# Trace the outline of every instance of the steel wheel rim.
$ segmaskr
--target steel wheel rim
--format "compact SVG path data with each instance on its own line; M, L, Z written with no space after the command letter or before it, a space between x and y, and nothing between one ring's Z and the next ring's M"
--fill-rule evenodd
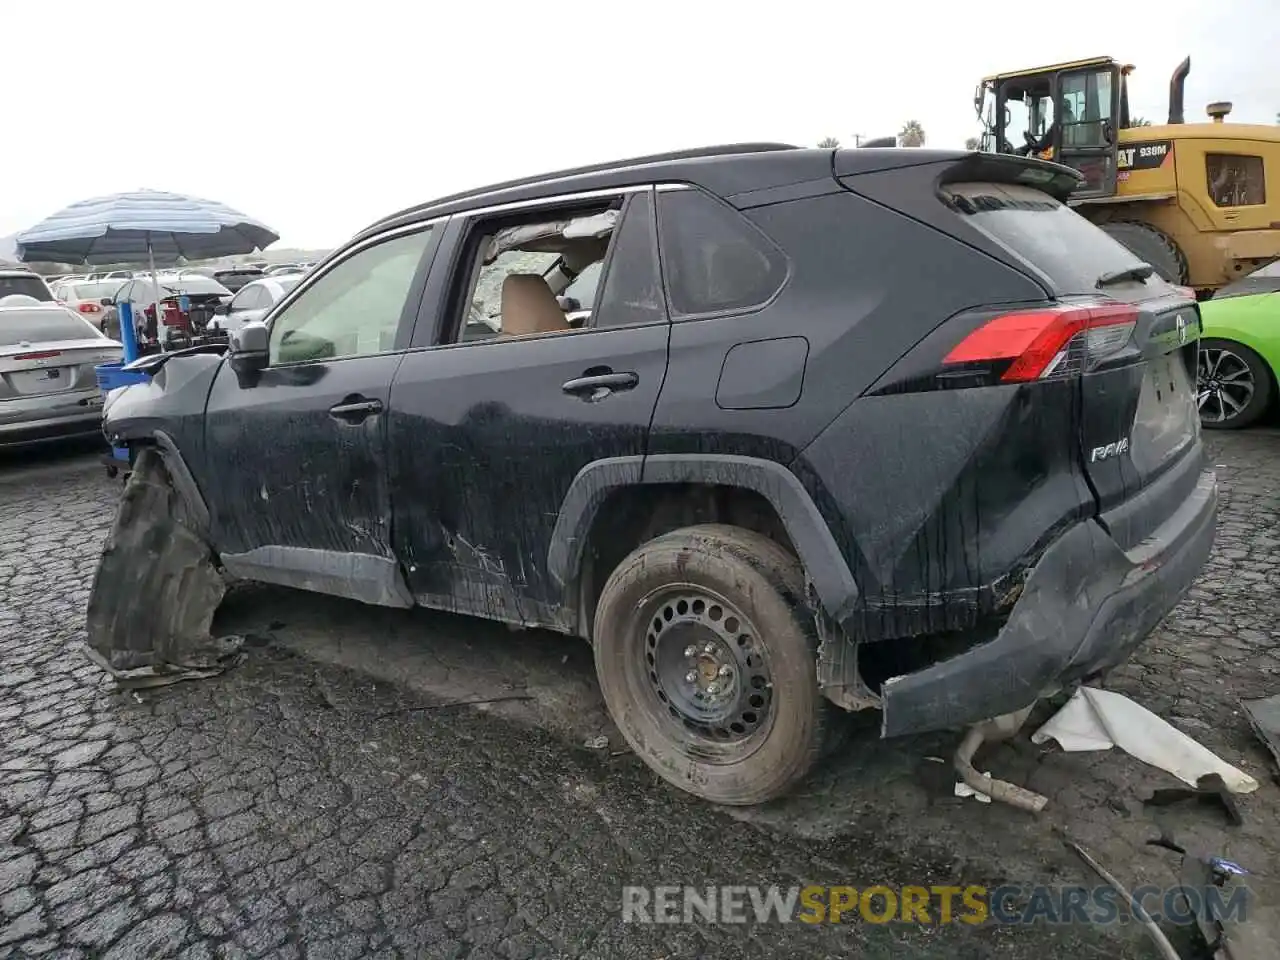
M633 690L652 720L691 757L714 763L736 762L758 749L772 726L775 710L772 669L767 650L751 620L722 596L702 586L678 583L653 592L641 602L637 631L639 655L630 657Z
M1228 422L1243 413L1253 398L1256 386L1251 368L1241 356L1226 348L1207 348L1201 345L1197 373L1197 403L1201 419L1214 423Z

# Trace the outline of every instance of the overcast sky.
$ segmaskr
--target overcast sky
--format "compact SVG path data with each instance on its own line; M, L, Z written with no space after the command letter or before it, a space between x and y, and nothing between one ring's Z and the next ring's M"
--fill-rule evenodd
M777 140L811 145L824 136L890 135L911 117L923 123L930 145L956 145L977 132L971 93L981 75L1052 61L1110 54L1139 66L1130 84L1133 111L1157 121L1165 115L1169 74L1185 54L1193 59L1187 90L1187 120L1199 119L1211 99L1234 101L1232 120L1274 123L1280 104L1280 0L1162 0L1139 4L1044 4L1044 19L1005 7L922 0L892 3L743 0L557 0L553 2L298 2L294 0L40 3L7 0L0 26L0 84L7 118L0 148L0 237L17 232L77 199L141 187L179 191L222 201L273 226L286 246L334 246L368 223L403 206L496 180L600 160L718 142Z

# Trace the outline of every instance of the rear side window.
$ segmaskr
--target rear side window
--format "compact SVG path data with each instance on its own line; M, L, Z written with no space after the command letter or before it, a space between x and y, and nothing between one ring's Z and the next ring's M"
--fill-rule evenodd
M54 299L48 287L40 277L32 276L16 275L18 276L0 276L0 298L16 294L25 295L42 302L49 302Z
M670 303L673 315L692 316L757 308L773 297L787 278L787 261L783 254L756 228L733 209L696 189L660 190L658 196L660 249Z
M1096 226L1047 194L1023 185L988 183L959 183L946 186L946 193L954 200L953 208L975 227L1009 251L1013 256L1035 268L1049 279L1058 294L1098 294L1097 280L1105 274L1141 263L1141 259ZM1146 282L1161 282L1153 276ZM1116 291L1109 288L1108 293L1115 297Z
M25 343L90 339L102 336L93 326L63 308L57 310L43 309L0 311L0 347L10 347Z
M648 194L641 194L632 199L627 208L610 257L603 291L593 321L595 328L666 321L666 314L660 280L654 238L652 211Z

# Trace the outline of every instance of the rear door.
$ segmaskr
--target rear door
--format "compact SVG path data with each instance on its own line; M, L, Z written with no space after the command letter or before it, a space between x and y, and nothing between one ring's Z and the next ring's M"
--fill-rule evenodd
M561 586L549 576L548 555L558 514L575 477L587 464L610 457L643 457L654 410L666 374L669 328L659 277L651 189L638 187L607 196L558 198L454 220L439 256L415 334L415 349L406 356L391 390L389 431L394 536L412 593L420 604L508 621L570 630ZM557 254L509 251L484 264L478 259L500 229L569 220L583 212L583 204L610 204L622 213L599 260L603 272L584 326L517 335L502 292L511 274L555 275Z
M1081 342L1088 354L1064 359L1081 369L1078 443L1084 469L1104 519L1117 541L1126 549L1151 533L1195 487L1203 461L1194 381L1201 322L1196 302L1156 275L1142 276L1144 265L1133 253L1079 215L1035 189L1018 185L968 184L951 190L982 198L969 221L1036 270L1060 301L1104 308L1120 321L1090 331Z

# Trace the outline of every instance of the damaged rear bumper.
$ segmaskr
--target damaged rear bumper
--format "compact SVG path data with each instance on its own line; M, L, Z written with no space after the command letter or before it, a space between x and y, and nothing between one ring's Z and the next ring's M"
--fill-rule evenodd
M1126 660L1189 589L1209 555L1214 539L1218 499L1215 473L1203 471L1189 497L1147 539L1126 553L1095 519L1079 523L1051 544L1030 572L1008 620L994 639L951 659L885 682L882 687L883 733L886 737L966 726L994 716L1014 712L1068 684L1102 673Z

